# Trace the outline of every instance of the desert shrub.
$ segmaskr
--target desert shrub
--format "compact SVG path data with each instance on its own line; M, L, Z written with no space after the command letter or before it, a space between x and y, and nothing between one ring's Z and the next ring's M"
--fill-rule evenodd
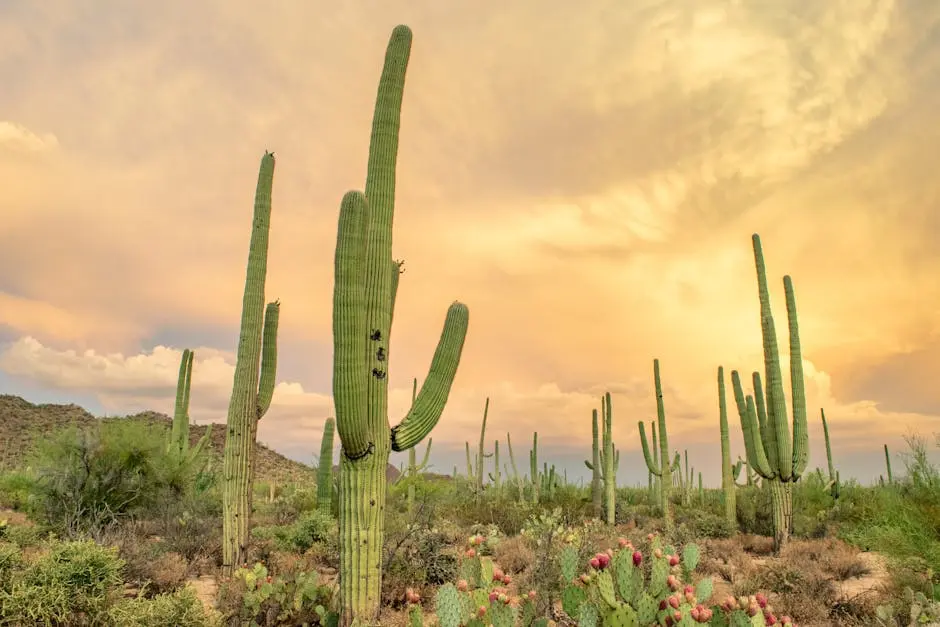
M407 518L403 515L390 517L390 524L387 529L384 554L384 573L382 585L382 597L385 602L395 605L402 603L407 588L422 590L431 585L439 585L453 579L457 571L457 559L450 546L451 538L428 524L427 518L412 522L407 522Z
M313 625L334 623L337 617L334 612L335 600L335 588L320 584L316 573L299 573L291 577L271 576L264 564L258 563L250 567L236 570L231 580L224 582L220 588L218 605L225 618L244 624L251 624L265 627L277 625Z
M26 525L7 523L0 531L0 539L13 544L22 549L38 545L42 539L42 533L40 529L33 525Z
M29 511L29 498L32 493L34 481L30 474L26 472L15 470L0 473L0 507L8 508L19 511Z
M166 428L133 421L116 420L101 423L83 430L68 428L38 442L29 462L35 477L32 489L38 513L52 527L71 538L88 533L98 534L120 521L138 514L154 512L171 497L179 497L191 489L198 466L190 460L166 451Z
M535 559L535 553L530 545L529 541L524 538L516 536L505 539L499 543L494 552L494 559L501 565L505 572L512 574L520 573L531 567Z
M122 560L118 558L114 549L104 548L91 542L53 542L48 550L13 574L8 585L0 588L0 617L21 620L25 618L34 623L57 625L84 625L99 622L121 583Z
M282 551L293 551L304 552L315 544L324 540L335 531L336 522L329 513L317 510L311 510L303 513L296 521L286 526L268 526L256 527L252 533L259 539L273 541L276 548Z
M0 589L3 589L8 584L11 574L22 564L22 559L19 547L11 543L0 540Z
M175 627L210 627L216 623L207 613L191 587L185 587L174 592L149 598L140 597L132 599L123 599L111 607L107 613L109 624L125 627L152 627L158 625L171 625Z
M724 516L699 509L689 509L684 512L683 520L676 526L676 534L682 538L676 538L681 544L704 538L730 538L735 532Z

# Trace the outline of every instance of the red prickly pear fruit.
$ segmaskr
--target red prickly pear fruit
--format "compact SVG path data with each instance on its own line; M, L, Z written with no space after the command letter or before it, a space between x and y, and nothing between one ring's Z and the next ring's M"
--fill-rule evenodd
M638 566L641 564L642 560L642 553L638 550L633 552L632 559L634 566Z
M753 617L759 613L760 609L756 603L747 606L746 612L748 616Z
M669 556L669 566L672 567L677 566L679 563L679 557L676 555L673 555Z
M755 596L756 601L761 608L765 608L768 602L767 597L762 593L758 592Z
M678 610L675 610L672 615L675 621L678 622L682 620L682 612Z
M271 576L267 576L265 580L267 584L272 582L272 578Z
M599 569L600 567L600 561L596 556L589 561L590 566L595 569Z
M483 544L485 540L483 536L481 535L477 535L475 539L475 544L479 546Z
M609 555L605 553L601 553L596 556L600 564L601 568L606 568L609 564L611 559Z
M655 534L651 533L650 532L647 536L647 541L652 542L655 537Z
M666 616L665 619L665 625L668 627L672 627L674 623L672 616Z
M501 581L504 575L503 571L498 567L495 567L493 570L492 580L495 581Z
M770 626L774 625L778 622L776 618L772 613L768 613L770 614L765 615L765 623Z
M700 615L700 611L698 606L695 607L694 607L690 610L690 614L691 618L697 622L699 622Z
M530 600L534 600L536 598L537 594L538 593L534 590L530 590L528 593L528 597Z
M508 585L511 584L512 580L511 576L507 574L503 576L502 580L501 580L504 585Z
M621 537L619 538L618 539L618 545L620 549L621 549L625 548L628 544L628 540L625 538Z
M670 574L667 578L666 583L669 588L674 591L679 587L679 582L675 575Z
M780 618L780 623L789 625L794 624L791 617L787 615L785 615Z
M487 607L482 605L478 608L477 613L478 617L482 618L486 613L487 611Z
M691 584L686 584L683 589L683 593L686 594L690 594L694 593L694 586L690 585Z
M662 558L663 554L663 550L658 548L654 550L654 556L658 559Z
M667 606L668 605L666 600L664 598L661 602L660 600L659 609L660 611L665 610Z
M680 602L679 598L673 595L673 596L668 597L668 602L670 606L674 609L678 609Z
M490 602L493 602L497 600L499 596L499 592L498 592L494 590L489 593L488 597Z
M476 550L472 548L468 548L465 554L468 558L472 558L476 556Z
M468 590L468 583L466 580L462 579L458 581L456 586L459 591L464 592Z

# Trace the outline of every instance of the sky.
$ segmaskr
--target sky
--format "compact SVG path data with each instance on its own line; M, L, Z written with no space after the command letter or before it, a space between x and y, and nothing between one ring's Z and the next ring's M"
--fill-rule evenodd
M434 431L431 463L439 472L464 471L463 442L477 443L484 401L490 398L487 446L511 433L520 467L538 430L541 458L582 479L591 444L591 411L610 390L622 485L646 482L636 423L656 416L651 361L661 360L670 445L688 453L709 486L720 479L716 367L748 373L762 367L758 302L750 235L761 234L779 332L785 329L782 276L793 277L801 327L813 467L826 464L818 410L825 408L839 472L868 483L884 472L882 443L901 453L906 434L940 432L940 178L940 4L932 0L845 0L763 3L736 0L520 1L492 10L426 0L401 3L272 3L262 11L246 0L147 3L8 0L0 3L0 208L0 390L38 402L76 402L101 415L171 410L181 349L195 349L191 416L197 422L224 422L231 387L257 169L265 149L277 151L266 300L281 299L278 382L272 408L260 423L258 440L295 459L312 461L325 417L331 416L331 324L332 270L339 202L346 190L363 188L375 91L389 34L401 22L415 31L402 115L394 252L406 262L396 309L390 377L391 422L396 423L409 407L412 377L423 380L449 303L458 299L470 307L470 329L448 407ZM731 407L733 457L744 455L737 415Z

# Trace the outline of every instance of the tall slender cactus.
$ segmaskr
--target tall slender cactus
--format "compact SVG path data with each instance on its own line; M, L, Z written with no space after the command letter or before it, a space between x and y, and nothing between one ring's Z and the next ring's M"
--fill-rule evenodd
M754 373L754 397L745 398L738 373L732 371L732 382L742 428L749 465L768 483L771 492L774 526L774 549L778 552L785 546L792 531L792 484L799 480L808 462L808 437L805 392L801 350L794 292L791 278L787 275L783 278L789 331L791 394L793 407L792 440L787 420L787 413L776 331L771 307L764 262L759 235L755 234L752 239L758 281L765 373L767 380L766 407L761 389L759 373Z
M888 445L884 443L884 450L886 466L887 474L887 482L890 486L894 484L894 479L891 464L891 460Z
M824 440L826 451L829 479L827 486L833 499L838 499L840 494L840 479L839 472L835 469L832 456L829 431L824 409L820 408L824 436Z
M538 433L534 431L532 448L530 451L530 474L532 489L532 502L537 504L539 502L541 485L538 466Z
M612 435L612 411L611 396L608 391L602 398L603 432L603 453L600 461L603 468L604 508L607 525L615 525L616 499L616 474L618 463L618 454L615 448Z
M167 443L167 450L180 456L188 464L195 461L210 440L213 424L209 424L204 434L194 447L190 448L190 421L189 410L194 352L189 349L184 349L182 356L179 370L173 420L169 439Z
M272 401L276 374L279 301L264 305L268 246L271 212L271 197L275 161L273 153L266 152L261 161L256 189L252 232L250 242L242 309L241 325L232 392L228 410L227 425L223 464L223 576L231 576L237 566L245 561L249 537L254 466L254 450L258 421L265 415Z
M340 536L340 599L342 624L369 623L377 619L380 601L387 487L386 472L390 451L407 451L425 438L437 423L445 407L460 360L469 321L468 307L456 301L451 305L427 376L409 412L397 426L390 428L388 418L389 341L401 266L392 259L392 238L398 142L405 76L412 42L411 29L399 25L391 33L377 95L371 136L365 192L348 192L341 203L336 250L333 308L334 362L333 390L338 432L341 442L339 526Z
M666 529L671 530L673 526L673 515L669 500L673 477L672 473L677 460L671 463L669 459L668 438L660 372L659 360L654 358L654 385L657 408L657 418L659 430L659 467L655 464L650 452L643 421L638 421L641 445L648 470L659 479L659 490L660 506L662 510Z
M585 464L592 472L591 490L593 511L596 518L600 519L602 515L603 500L601 480L602 474L601 470L600 457L599 429L598 412L596 408L592 410L592 459L589 463L586 459Z
M524 500L525 496L524 491L524 483L522 477L519 472L515 459L511 441L511 435L507 431L507 448L509 455L510 463L514 479L517 485L520 501Z
M335 419L330 417L325 420L323 429L317 473L317 509L331 513L333 486L332 472L333 462L333 448L335 425Z
M737 531L736 502L736 489L731 458L724 371L720 365L718 371L718 388L722 475L722 490L726 522L731 530Z

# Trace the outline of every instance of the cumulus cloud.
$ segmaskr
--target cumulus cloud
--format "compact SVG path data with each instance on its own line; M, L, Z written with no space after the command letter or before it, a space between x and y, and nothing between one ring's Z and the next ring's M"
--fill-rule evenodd
M538 432L542 459L555 464L571 473L572 480L586 475L577 456L590 453L591 409L598 407L601 394L611 391L615 440L623 455L623 480L639 483L645 475L639 448L636 420L655 420L656 410L650 376L567 390L552 382L530 387L501 382L485 391L469 386L458 386L438 426L433 431L435 459L443 470L460 461L464 441L477 445L484 400L490 398L487 447L497 438L505 445L507 432L512 438L518 465L524 470L533 432ZM0 368L5 374L27 378L55 389L95 394L108 413L123 414L152 408L171 414L181 350L159 346L146 353L128 356L52 349L29 337L8 344L0 354ZM935 424L936 417L912 413L884 412L874 402L838 403L831 396L829 375L804 360L813 464L824 465L818 407L826 408L837 456L870 451L886 441L896 449L904 427L923 432ZM663 366L664 394L671 446L677 450L688 449L694 465L710 483L718 480L717 383L682 389L671 382L668 366ZM301 383L282 381L276 386L271 408L259 425L259 439L276 449L300 452L304 460L317 447L324 419L333 414L331 395L305 390ZM197 347L194 360L191 417L198 422L224 422L234 373L233 354ZM389 391L389 406L393 424L409 409L412 389L398 386ZM731 425L738 424L732 399L729 368L726 380ZM842 466L845 476L856 470L865 481L873 478L871 465L854 469ZM743 447L738 428L732 428L735 451L743 456ZM750 391L750 370L741 370L745 388ZM749 363L759 367L759 355Z
M51 133L37 134L23 126L9 121L0 121L0 149L27 152L42 152L55 149L58 145L58 141L55 135Z

